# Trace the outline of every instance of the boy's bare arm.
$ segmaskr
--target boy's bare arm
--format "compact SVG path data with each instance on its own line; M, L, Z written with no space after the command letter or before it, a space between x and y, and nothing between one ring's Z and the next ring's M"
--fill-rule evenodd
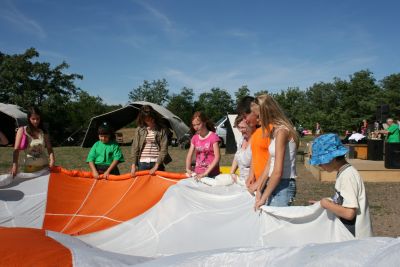
M347 220L352 220L356 215L356 208L350 208L344 207L340 205L336 204L329 199L327 198L322 198L320 202L321 207L322 207L331 211L332 212L337 216L343 218Z

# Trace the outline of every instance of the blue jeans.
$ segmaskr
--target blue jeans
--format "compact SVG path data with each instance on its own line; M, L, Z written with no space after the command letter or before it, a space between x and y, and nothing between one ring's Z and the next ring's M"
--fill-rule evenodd
M268 201L268 206L275 206L280 207L289 206L291 196L293 196L290 186L290 179L281 179L280 183L278 185L272 193Z
M156 162L139 162L138 165L138 171L145 170L149 170L154 167L155 163ZM158 169L158 170L163 171L165 170L165 168L163 164L161 164Z
M288 187L289 193L289 205L292 205L295 199L296 194L297 192L296 179L291 179L293 178L289 179L289 189Z

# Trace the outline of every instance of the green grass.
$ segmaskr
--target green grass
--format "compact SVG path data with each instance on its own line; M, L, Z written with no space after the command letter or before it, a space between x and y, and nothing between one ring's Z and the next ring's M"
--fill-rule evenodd
M90 170L86 162L86 158L90 149L91 148L71 147L56 147L54 149L56 160L56 165L69 169ZM185 172L185 162L187 151L176 147L169 147L169 152L173 160L171 163L166 166L166 170L172 172ZM12 161L12 153L13 149L10 147L0 147L0 174L9 172ZM130 146L121 146L122 151L125 159L124 163L119 164L120 173L126 173L130 172L131 160ZM225 149L221 148L221 159L220 166L230 166L234 155L230 154L225 155ZM20 166L23 162L23 156L24 152L20 152Z

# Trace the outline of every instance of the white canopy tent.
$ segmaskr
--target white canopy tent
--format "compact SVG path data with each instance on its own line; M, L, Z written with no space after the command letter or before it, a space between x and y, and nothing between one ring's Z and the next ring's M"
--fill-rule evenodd
M17 127L23 126L27 124L27 114L23 112L19 106L11 104L0 103L0 129L6 136L9 141L10 144L13 144L15 139L15 131Z

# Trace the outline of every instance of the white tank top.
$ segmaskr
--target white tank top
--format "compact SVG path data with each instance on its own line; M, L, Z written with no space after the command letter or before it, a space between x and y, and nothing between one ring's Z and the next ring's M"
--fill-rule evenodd
M247 146L246 149L242 149L241 147L243 143L244 139L242 136L237 147L237 151L234 158L236 159L239 169L239 179L241 179L244 183L248 177L251 163L251 155L252 155L251 151L251 147L250 142Z
M294 140L292 139L286 144L285 151L284 161L283 166L283 170L281 178L283 179L287 179L291 178L295 179L297 177L296 166L296 162L297 146ZM270 160L269 176L272 176L271 175L273 171L275 159L275 138L272 138L269 146Z

